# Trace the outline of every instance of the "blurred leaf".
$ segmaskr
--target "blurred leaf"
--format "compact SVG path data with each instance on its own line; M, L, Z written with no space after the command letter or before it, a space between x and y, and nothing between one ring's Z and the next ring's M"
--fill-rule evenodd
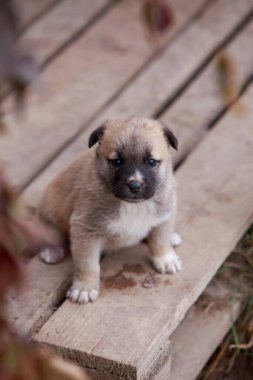
M47 354L38 349L31 346L24 342L20 341L16 335L12 333L6 324L0 320L0 379L3 380L90 380L90 379L81 368L67 362L55 356L54 353Z
M239 87L236 70L235 64L232 58L226 51L222 51L218 56L217 61L218 82L222 96L226 104L230 104L236 99L239 94Z
M19 54L15 53L8 57L9 64L7 66L5 73L6 78L14 92L16 99L16 103L19 109L23 106L27 88L31 83L39 74L39 68L32 57L28 55L23 54Z
M16 224L19 230L22 234L25 240L25 243L22 250L22 256L28 257L32 256L36 253L44 246L62 246L62 239L60 235L55 230L44 224L38 219L36 215L30 215L26 218L23 218L19 220L16 220Z
M45 245L53 246L57 246L61 245L61 237L57 232L44 224L38 219L36 215L32 215L28 210L21 202L19 198L15 193L8 185L2 173L0 171L0 243L5 250L14 255L21 253L26 254L26 257L36 253L39 249Z
M149 30L153 34L158 34L158 35L163 33L173 26L175 21L173 12L169 4L164 0L145 0L143 6L143 14L145 22Z
M0 27L3 23L14 35L17 31L18 27L18 19L16 10L13 3L13 0L0 0Z
M0 216L7 216L9 213L11 205L12 206L16 199L16 196L9 186L8 186L6 181L2 172L0 170Z
M0 77L1 89L4 86L9 85L14 92L16 99L16 104L20 109L23 104L25 97L27 87L37 76L39 72L39 68L31 56L25 54L18 50L14 43L18 22L11 0L0 0Z
M36 254L39 248L43 247L44 245L59 246L61 242L59 235L53 230L43 224L37 219L36 215L31 215L25 207L24 207L15 193L8 185L4 177L2 172L0 172L0 302L4 300L6 292L10 286L14 286L19 287L23 279L22 275L21 264L17 259L17 255L21 253L27 257Z
M46 356L42 356L39 360L40 370L41 375L41 380L90 380L90 379L81 368L74 365L59 358L52 358L49 360Z
M0 305L4 298L7 291L10 286L15 286L19 285L22 281L23 278L22 273L21 267L17 260L2 246L0 241L0 261L1 265L0 274Z

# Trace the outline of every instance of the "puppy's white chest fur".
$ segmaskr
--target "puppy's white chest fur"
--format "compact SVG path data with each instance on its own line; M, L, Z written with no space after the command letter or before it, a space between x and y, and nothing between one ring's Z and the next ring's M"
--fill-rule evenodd
M136 244L147 236L151 229L170 218L171 213L170 209L162 213L158 213L155 206L153 201L146 201L139 203L134 203L122 202L119 211L119 215L110 221L107 226L107 230L110 235L121 243L125 246L133 245Z

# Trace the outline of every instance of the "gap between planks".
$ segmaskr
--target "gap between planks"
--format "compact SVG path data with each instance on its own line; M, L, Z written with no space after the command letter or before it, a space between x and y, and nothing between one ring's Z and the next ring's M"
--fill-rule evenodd
M188 310L202 292L248 226L253 217L253 195L252 191L253 181L253 168L251 163L253 144L252 124L253 120L253 87L242 98L248 110L246 114L240 116L230 111L219 124L197 148L180 168L177 177L179 181L179 206L178 227L184 242L178 250L184 264L184 270L176 276L157 276L157 286L147 290L140 285L146 273L153 273L147 258L147 250L144 245L107 257L102 263L102 274L104 278L100 297L96 303L83 306L71 304L68 300L64 302L34 337L36 341L50 345L63 354L83 366L94 367L99 371L133 379L147 379L153 371L149 364L156 361L163 352L163 347ZM112 288L107 286L106 278L114 278L124 268L126 275L137 281L134 287L117 290L117 280ZM141 266L145 273L137 274L131 268L137 264Z
M105 53L108 49L100 54L100 59L104 61L102 67L93 64L89 76L94 78L99 75L95 87L93 80L88 83L85 67L89 62L80 58L80 51L85 51L84 46L88 45L88 41L101 33L107 22L111 25L114 18L119 22L119 13L124 2L116 7L99 23L74 44L45 71L51 89L56 88L52 93L52 97L43 103L33 100L28 106L28 113L27 118L24 122L20 121L18 127L12 114L6 115L6 123L10 125L11 136L1 143L1 152L11 180L16 186L25 187L45 165L77 134L87 121L91 119L108 100L136 71L143 61L143 53L148 57L149 53L138 38L142 38L139 21L131 19L134 24L125 31L122 21L120 31L128 39L129 46L119 46L119 33L111 37L112 29L108 29L111 38L118 37L117 43L118 49L112 49L114 55ZM161 56L154 61L134 83L138 90L133 99L129 99L128 112L133 113L137 107L140 113L144 113L143 109L156 109L157 105L181 84L212 49L229 34L251 9L252 3L246 0L241 1L233 0L233 8L230 0L212 2L206 11L183 33L167 48ZM128 52L133 50L134 43L139 52L131 55L132 64L126 62L122 49ZM89 61L98 54L93 44L94 49L89 45ZM29 161L29 165L17 165L16 157L25 162ZM142 88L152 88L152 92L148 91L149 95L140 93ZM171 80L167 83L161 73L167 73ZM34 141L40 141L41 150L36 148ZM71 58L76 50L76 57L75 64ZM129 35L129 29L135 34L135 38ZM110 73L114 76L114 81L110 81ZM43 113L43 119L37 117ZM201 50L198 45L204 45ZM214 20L218 21L214 27ZM170 61L172 66L167 67ZM53 132L55 139L51 138ZM191 46L191 51L186 47ZM28 159L32 156L33 160ZM218 15L220 19L216 20Z
M19 20L20 25L19 26L19 33L22 34L26 30L35 22L49 11L57 4L61 2L63 0L35 0L37 1L29 0L22 0L22 5L19 0L14 0L13 3L15 7Z

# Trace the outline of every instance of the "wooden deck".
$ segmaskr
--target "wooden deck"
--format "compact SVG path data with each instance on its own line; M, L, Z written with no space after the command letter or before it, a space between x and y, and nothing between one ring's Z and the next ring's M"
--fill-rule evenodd
M224 308L207 320L194 304L253 220L253 88L251 83L253 76L253 0L171 0L176 22L158 52L146 40L139 16L140 2L132 0L118 2L106 0L57 0L37 1L23 0L22 26L24 31L20 38L20 44L29 47L43 67L42 76L47 88L46 94L29 96L25 115L20 121L12 111L12 101L8 98L3 105L10 133L0 140L0 155L12 183L21 191L28 204L35 205L50 180L87 148L89 133L108 118L138 114L159 118L169 125L179 138L180 148L173 158L179 183L179 211L177 227L183 238L183 243L177 250L183 262L183 271L175 276L155 274L147 259L147 248L143 245L106 258L102 261L102 292L97 302L81 307L63 299L71 278L72 267L70 258L55 266L49 266L34 258L28 265L30 280L25 296L10 299L9 314L17 331L28 336L34 341L51 346L62 355L90 370L94 379L120 379L193 380L230 325L232 312L237 315L239 304ZM228 109L221 94L217 71L217 53L225 50L235 65L239 93L237 102ZM202 350L195 349L202 339L208 326L213 341ZM154 278L154 286L148 289L142 285L149 274ZM135 286L120 287L122 273ZM214 320L220 329L213 334Z

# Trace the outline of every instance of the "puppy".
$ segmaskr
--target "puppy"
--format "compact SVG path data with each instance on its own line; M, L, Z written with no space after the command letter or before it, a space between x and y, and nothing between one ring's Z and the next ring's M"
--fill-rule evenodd
M89 150L69 167L52 182L46 190L38 207L39 216L69 237L74 266L74 276L73 283L66 296L74 302L85 303L95 300L98 296L100 279L100 256L103 251L112 251L120 248L134 245L145 239L149 247L151 260L156 270L161 273L175 273L181 269L181 261L174 251L173 246L180 244L180 236L174 233L174 225L177 207L176 184L172 169L171 148L177 149L177 139L170 130L159 122L148 118L133 117L123 120L109 121L95 130L89 137ZM43 260L50 263L60 261L63 257L63 249L54 250L47 248L39 254Z

